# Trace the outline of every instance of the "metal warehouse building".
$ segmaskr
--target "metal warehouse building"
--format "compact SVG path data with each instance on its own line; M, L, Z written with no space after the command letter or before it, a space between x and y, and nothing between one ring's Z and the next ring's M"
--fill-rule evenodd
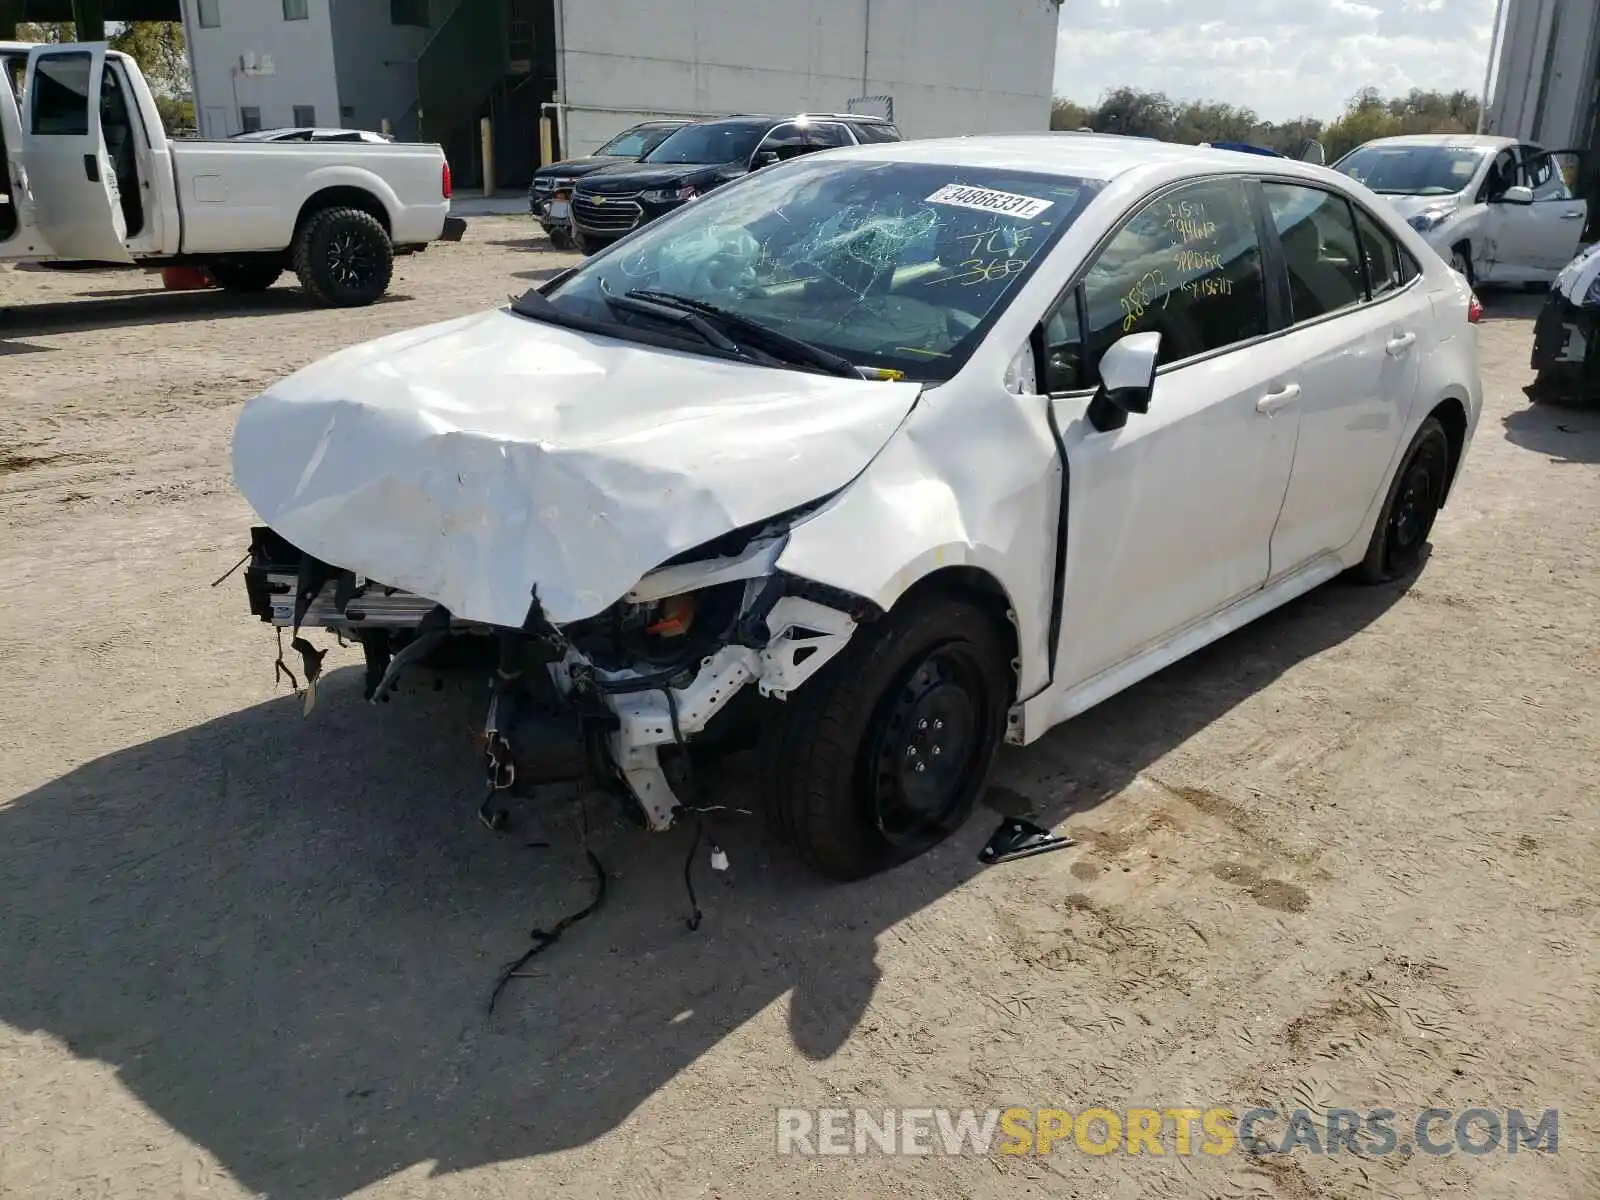
M1594 214L1600 195L1600 57L1600 0L1502 0L1504 17L1495 69L1495 84L1487 121L1487 132L1534 142L1552 149L1578 149L1586 152L1582 189Z
M197 113L202 136L221 137L249 128L302 123L391 130L397 138L441 142L462 185L482 182L479 120L493 123L493 180L506 187L526 184L546 138L560 156L587 153L621 128L647 117L821 111L891 112L907 137L1046 128L1049 119L1059 0L651 0L644 4L604 0L180 0L193 62Z

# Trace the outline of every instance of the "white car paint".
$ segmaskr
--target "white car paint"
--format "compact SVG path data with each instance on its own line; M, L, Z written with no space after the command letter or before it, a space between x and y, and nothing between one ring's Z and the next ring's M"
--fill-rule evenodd
M1600 307L1600 290L1596 286L1600 281L1600 241L1585 248L1562 269L1553 284L1553 289L1575 307Z
M1497 136L1440 134L1391 137L1369 141L1333 165L1337 171L1358 171L1363 153L1378 151L1398 154L1455 151L1477 158L1475 168L1459 177L1460 186L1455 192L1425 195L1384 194L1384 199L1449 262L1460 249L1465 249L1474 282L1501 284L1548 283L1575 254L1587 221L1587 204L1565 187L1558 172L1537 188L1522 171L1521 163L1547 151L1541 146ZM1533 194L1530 203L1489 202L1489 173L1502 155L1509 155L1517 171L1514 186L1527 186Z
M915 384L858 381L746 367L689 354L651 353L496 311L379 339L314 363L245 405L234 439L234 477L241 491L267 523L308 553L443 603L461 620L518 627L527 615L535 583L546 615L560 624L591 615L615 602L661 562L732 530L816 499L848 484L892 436L921 391ZM693 398L665 411L662 396Z
M0 65L26 58L29 89L41 61L76 55L89 57L91 95L108 75L126 97L133 126L133 152L142 193L143 227L130 235L117 199L116 178L106 146L99 104L85 104L86 134L36 133L9 85L0 87L0 134L4 139L13 192L27 200L16 232L0 244L0 260L157 261L174 257L274 252L288 249L305 206L329 188L355 189L380 207L396 247L419 247L441 238L450 209L442 148L424 144L176 140L167 138L150 89L133 59L98 44L30 45L0 41ZM89 179L85 162L96 162L98 179Z
M656 597L689 585L694 565L649 570L679 550L812 502L738 561L713 560L702 575L762 581L775 570L867 600L887 613L918 583L953 568L999 598L1017 641L1008 738L1019 744L1363 560L1403 454L1430 413L1457 414L1456 474L1479 421L1482 394L1470 288L1382 199L1342 174L1304 163L1115 137L1019 135L875 145L817 154L761 173L666 218L590 261L583 271L610 270L651 239L697 229L784 173L895 164L962 171L1007 170L1096 183L1098 193L1010 294L959 370L935 386L842 380L676 352L496 313L379 341L306 369L245 406L234 440L235 480L269 526L326 560L391 584L409 580L471 619L515 626L535 588L557 622L599 613L625 592ZM1172 187L1205 180L1278 181L1334 194L1365 210L1417 266L1386 295L1160 368L1146 411L1107 431L1095 425L1090 383L1045 396L1031 338L1115 231ZM658 827L672 821L653 751L671 714L691 736L749 679L780 693L809 679L785 673L775 640L759 658L729 644L670 705L655 691L608 703L625 719L612 750ZM849 648L850 628L795 616L788 624L826 637L810 670Z

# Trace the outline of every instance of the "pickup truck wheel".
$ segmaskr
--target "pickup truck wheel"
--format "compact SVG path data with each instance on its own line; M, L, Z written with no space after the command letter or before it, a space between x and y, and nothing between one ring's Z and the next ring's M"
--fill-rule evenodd
M859 879L912 860L954 833L969 816L1002 738L1011 691L1008 656L991 617L964 600L931 594L860 629L837 659L768 713L762 736L763 791L766 813L774 834L820 874L842 880Z
M1411 575L1420 567L1425 546L1440 508L1448 480L1450 457L1449 441L1442 425L1434 416L1424 420L1391 484L1363 562L1354 569L1358 581L1376 585Z
M258 293L269 289L282 274L282 267L276 263L218 262L206 264L206 270L218 286L227 291L241 293Z
M371 215L358 209L338 208L316 212L303 225L293 247L293 266L303 288L322 303L335 307L354 307L372 304L386 292L392 277L394 250L382 225Z

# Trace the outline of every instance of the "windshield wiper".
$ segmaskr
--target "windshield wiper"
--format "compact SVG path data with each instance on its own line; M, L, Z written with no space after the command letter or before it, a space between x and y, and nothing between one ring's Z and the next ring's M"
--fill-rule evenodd
M635 292L620 296L611 292L602 281L599 290L603 301L614 310L652 317L687 327L708 344L725 353L748 358L748 353L737 343L694 311L687 311L682 307L653 302L651 297Z
M831 374L854 379L863 379L861 371L846 359L812 343L791 336L755 320L710 303L664 291L649 289L636 289L627 293L626 298L650 303L710 318L732 330L754 338L771 354L792 364L813 366Z

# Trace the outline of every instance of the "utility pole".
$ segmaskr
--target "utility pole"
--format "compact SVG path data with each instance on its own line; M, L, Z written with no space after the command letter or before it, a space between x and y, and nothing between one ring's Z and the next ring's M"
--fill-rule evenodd
M1497 55L1504 32L1503 25L1506 18L1507 0L1497 0L1494 21L1491 30L1491 40L1480 102L1480 110L1476 128L1478 134L1484 133L1487 125L1491 96L1491 81L1495 70Z

